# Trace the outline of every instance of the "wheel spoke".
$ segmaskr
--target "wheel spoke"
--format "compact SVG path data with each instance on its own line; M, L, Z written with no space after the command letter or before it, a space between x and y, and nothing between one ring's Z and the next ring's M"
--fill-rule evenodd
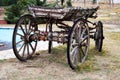
M30 55L29 52L29 44L27 44L27 54Z
M85 54L81 46L80 50L83 55L84 57L85 55Z
M79 36L78 34L79 40L81 35L82 30L80 25L79 30Z
M75 56L74 52L76 51L77 47L74 47L71 53L70 52L71 55L70 56L72 60L73 63L74 60L74 54Z
M82 30L81 31L81 26L79 27L78 36L78 41L80 41Z
M20 42L19 40L16 44L16 45L22 42L22 39Z
M31 30L33 26L31 26L32 23L29 19L28 24L28 32L26 33L30 34L33 30Z
M22 31L24 34L25 36L26 34L21 24L20 27Z
M31 34L32 31L30 27L28 33L29 34Z
M88 42L85 42L81 43L81 46L84 47L88 47Z
M76 27L74 31L75 35L74 33L76 41L78 42L79 40L79 36L78 38L79 34L79 28L77 24Z
M26 44L25 45L23 50L22 57L24 57L25 56Z
M73 48L74 47L79 46L79 43L72 43Z
M79 43L77 43L75 39L72 39L71 42L72 47L75 47L79 45Z
M25 28L26 34L27 32L27 22L25 18L24 22Z
M33 22L29 21L29 29L28 34L29 34L34 30L30 30L32 29L31 23Z
M18 49L18 53L19 53L25 44L23 43L19 50Z
M86 38L87 40L89 36L87 35L83 38L81 38L80 44L86 40Z
M77 46L73 48L71 53L69 54L72 54L75 50L77 47Z
M33 51L35 50L32 45L33 44L29 43L30 46Z
M78 49L79 49L78 46L74 52L73 59L74 64L77 66L79 63L79 53Z
M84 36L85 32L87 29L86 28L84 29L83 30L81 34L81 38Z
M24 36L18 33L16 34L22 37Z

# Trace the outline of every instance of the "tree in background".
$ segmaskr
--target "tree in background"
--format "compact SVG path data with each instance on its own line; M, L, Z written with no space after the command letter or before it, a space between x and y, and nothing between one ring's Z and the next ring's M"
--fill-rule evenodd
M6 10L5 15L6 15L5 20L9 23L16 23L16 22L20 17L23 13L24 15L24 13L28 7L28 6L33 5L39 6L50 7L55 7L56 5L56 3L47 4L46 1L48 0L10 0L13 1L17 1L13 3L16 3L11 5L11 1L10 3L9 0L4 0L4 4L6 5L10 5L4 9ZM68 6L72 6L71 1L72 0L67 0L66 5Z
M40 1L42 0L36 0L36 5L41 6L47 5L46 4L46 0Z
M92 3L95 4L96 4L97 0L93 0Z
M6 3L5 1L5 5L8 5L9 4L9 6L4 9L6 10L5 15L6 15L5 20L10 24L16 23L18 19L19 19L22 14L24 14L25 8L26 10L28 6L33 5L39 5L39 6L46 2L46 0L42 1L41 0L42 4L38 3L41 1L37 0L17 0L19 1L15 3L17 4L14 4L10 5L11 3ZM11 0L13 1L15 0ZM8 0L6 0L6 1L7 1ZM37 1L38 1L38 2L37 3Z
M5 15L6 15L5 19L9 24L14 23L17 21L22 14L22 8L17 5L14 4L10 6L4 9L6 9Z
M71 7L72 5L71 0L67 0L66 4L68 6L66 7Z
M0 0L0 6L3 6L2 1L3 0Z
M23 9L29 8L27 7L31 5L36 5L37 3L37 1L35 0L19 0L17 3L17 5Z
M7 6L14 4L18 4L17 3L18 0L2 0L1 3L2 1L2 5Z

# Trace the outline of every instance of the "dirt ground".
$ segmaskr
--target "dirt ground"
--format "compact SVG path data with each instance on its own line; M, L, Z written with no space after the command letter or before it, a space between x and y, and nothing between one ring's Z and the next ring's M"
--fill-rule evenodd
M104 33L105 37L104 41L103 50L104 55L98 54L100 53L93 55L95 64L92 64L92 67L96 67L97 65L97 68L91 68L91 70L88 70L88 71L84 69L81 71L75 71L71 70L67 63L65 50L64 49L54 49L54 53L56 54L48 54L47 51L36 52L40 54L40 55L34 57L33 59L26 62L21 62L16 59L0 60L0 80L120 80L120 41L120 32L114 32L119 29L120 29L120 25L119 27L120 21L120 6L118 5L113 8L108 7L108 5L105 9L104 5L101 5L101 9L98 12L98 19L96 20L100 20L103 21L104 25ZM91 45L95 45L94 44L94 42L92 39L91 41ZM113 25L117 25L117 27L111 26L111 24ZM111 31L114 29L115 29L115 31ZM90 52L91 50L93 48L90 48ZM94 52L95 51L91 52L94 53ZM89 46L91 47L93 46ZM61 54L58 54L59 53Z

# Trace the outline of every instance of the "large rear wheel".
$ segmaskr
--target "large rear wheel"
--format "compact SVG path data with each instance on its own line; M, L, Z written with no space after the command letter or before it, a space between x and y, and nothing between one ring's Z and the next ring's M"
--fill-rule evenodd
M85 61L88 54L89 42L90 38L89 35L89 31L88 24L86 22L85 23L83 19L80 19L75 22L71 31L68 38L67 49L67 54L68 62L70 66L72 69L76 69L79 65Z
M13 46L13 50L16 57L21 61L25 61L30 58L31 58L34 53L36 49L37 44L37 40L35 39L34 38L35 31L39 30L38 29L38 28L33 17L30 15L25 15L21 17L16 24L14 29L13 36L13 42L12 40Z

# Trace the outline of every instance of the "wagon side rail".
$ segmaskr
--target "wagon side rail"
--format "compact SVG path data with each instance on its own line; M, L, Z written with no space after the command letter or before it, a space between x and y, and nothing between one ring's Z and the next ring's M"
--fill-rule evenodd
M96 13L99 8L100 7L92 8L85 8L77 7L63 8L47 8L35 6L31 6L28 8L30 12L31 12L34 17L46 17L56 19L60 19L64 20L62 19L67 20L71 20L75 19L79 17L86 18L96 18L97 17L97 13L95 16L93 16L95 12Z
M79 8L75 10L77 11L74 11L72 16L71 17L75 19L79 17L86 18L97 18L97 13L96 13L99 8L99 6L95 7L97 8L83 8L79 9Z

